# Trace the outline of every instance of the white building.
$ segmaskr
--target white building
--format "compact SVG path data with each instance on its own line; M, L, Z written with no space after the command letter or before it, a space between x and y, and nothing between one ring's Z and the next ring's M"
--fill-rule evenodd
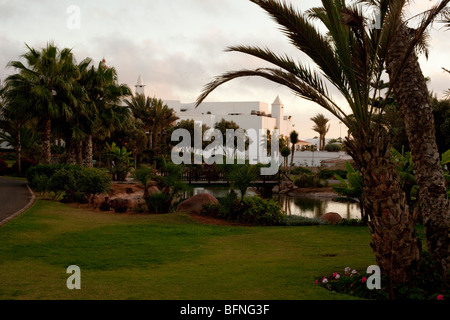
M260 130L265 133L268 129L272 132L275 129L279 129L279 134L287 137L294 129L294 125L291 116L284 115L284 106L279 97L277 97L270 107L267 103L258 101L222 102L203 102L195 109L195 103L183 103L177 100L163 100L164 103L174 110L179 120L189 120L200 121L213 129L215 124L223 119L234 122L241 128L245 130L251 129ZM136 87L136 93L145 94L145 86L142 78L140 75Z

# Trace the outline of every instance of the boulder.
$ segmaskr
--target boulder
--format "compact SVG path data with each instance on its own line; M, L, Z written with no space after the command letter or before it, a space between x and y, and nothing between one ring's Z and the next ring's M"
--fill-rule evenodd
M328 212L321 216L321 219L330 223L331 224L336 224L342 221L342 217L337 213L333 212Z
M213 196L207 193L200 193L180 203L177 207L177 212L198 213L198 215L201 211L204 204L215 204L219 203L217 199Z

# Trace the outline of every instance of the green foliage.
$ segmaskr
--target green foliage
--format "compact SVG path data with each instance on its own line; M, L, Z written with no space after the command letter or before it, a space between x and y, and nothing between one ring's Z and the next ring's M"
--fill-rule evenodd
M337 174L341 176L345 176L347 172L346 170L335 170L323 169L319 171L319 178L322 179L331 179Z
M47 191L48 193L50 179L47 175L43 174L36 174L33 178L33 187L34 191L38 192L42 195L45 195Z
M334 143L330 143L325 146L325 150L329 152L337 152L341 151L341 146L338 144Z
M272 199L263 199L257 196L249 198L242 199L242 203L245 209L241 219L245 222L250 223L254 223L258 225L280 225L283 223L285 215L281 208L281 205L276 201Z
M172 201L172 199L169 194L160 192L156 192L158 193L153 193L144 198L145 199L149 212L156 213L165 213L169 212L171 207Z
M409 283L400 284L393 288L393 298L397 300L435 300L440 296L447 300L450 295L450 284L448 280L445 280L440 272L436 262L432 260L427 252L422 252L420 261L416 265L412 266L410 271L413 275L413 282ZM377 290L368 290L366 282L371 275L365 272L351 271L347 270L341 273L337 272L316 278L315 283L322 286L331 291L352 295L367 299L384 300L390 299L387 278L381 274L381 289Z
M296 179L295 179L294 183L297 187L302 188L319 188L323 186L318 175L314 174L302 174Z
M153 170L149 167L145 165L140 165L133 173L133 175L134 179L140 182L144 187L144 196L148 196L148 185L154 175Z
M291 174L295 175L304 174L310 174L313 172L310 169L302 167L295 167L295 168L291 170Z
M113 177L113 180L120 181L124 181L127 175L131 170L132 152L127 151L126 147L118 147L114 141L111 145L107 144L104 150L105 156L108 162L108 168Z
M338 173L335 173L334 176L340 183L340 185L333 186L333 190L340 195L351 198L361 198L363 195L363 184L362 179L359 173L355 170L348 161L346 164L347 173L346 171L346 177L347 181L341 177Z
M228 220L251 224L262 225L282 225L285 221L285 215L281 208L280 204L276 201L272 199L264 199L257 196L245 198L239 201L234 193L230 193L230 195L222 199L219 199L219 204L205 204L202 209L201 214L223 218Z
M76 191L83 193L89 196L100 194L107 192L110 188L111 178L106 170L102 169L92 168L83 168L80 172L76 179Z
M51 177L49 181L48 190L54 193L53 199L59 199L60 195L64 192L75 191L76 189L76 174L75 176L74 171L66 168L61 168L54 173Z
M100 194L108 191L110 186L111 178L107 171L103 169L91 168L84 168L76 165L60 164L54 164L50 165L40 165L30 168L27 174L28 183L32 189L44 195L48 192L51 192L52 198L57 200L64 192L63 202L77 202L84 203L93 195Z
M235 165L231 168L231 172L229 173L228 177L232 183L241 193L241 200L243 199L251 182L256 180L258 176L257 167L247 164L241 165Z

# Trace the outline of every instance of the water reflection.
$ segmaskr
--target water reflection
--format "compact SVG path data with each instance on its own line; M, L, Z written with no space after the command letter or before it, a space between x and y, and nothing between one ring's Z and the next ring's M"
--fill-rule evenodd
M313 218L318 218L328 212L335 212L341 215L345 219L360 219L361 217L359 203L337 202L327 198L294 197L291 197L281 194L282 195L274 194L272 199L279 201L283 209L287 215L296 215ZM209 187L197 187L187 191L186 191L183 197L187 198L200 193L208 193L218 198L224 197L228 194L229 190L228 188ZM257 193L252 189L248 189L247 196L252 196ZM237 191L237 192L239 196L239 191Z

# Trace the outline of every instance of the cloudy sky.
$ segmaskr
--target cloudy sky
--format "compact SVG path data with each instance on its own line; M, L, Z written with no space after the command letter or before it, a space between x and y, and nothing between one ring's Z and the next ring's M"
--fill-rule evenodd
M60 47L71 47L78 61L90 56L97 63L105 57L108 65L117 68L120 82L128 84L133 90L140 74L145 79L147 95L155 96L164 100L179 100L185 103L194 102L205 84L215 76L227 71L263 66L260 61L242 54L225 52L225 47L241 44L267 46L276 52L287 53L293 56L297 54L283 37L276 25L259 7L246 0L98 0L94 1L82 0L0 0L0 80L14 71L6 68L8 61L17 60L26 50L26 45L41 49L50 40ZM310 118L321 111L331 119L330 137L340 137L341 129L336 119L318 106L296 97L288 90L262 79L251 78L235 80L219 88L208 97L209 101L261 101L271 104L278 94L285 105L285 112L292 115L301 138L306 139L315 136ZM421 64L425 75L431 78L430 87L440 98L445 90L450 87L450 75L444 73L440 67L450 68L449 54L450 50L449 31L445 31L441 25L435 25L432 35L429 60L421 59ZM291 0L301 11L320 5L320 0ZM430 7L436 0L416 0L411 14ZM74 19L73 6L80 9L79 29Z

